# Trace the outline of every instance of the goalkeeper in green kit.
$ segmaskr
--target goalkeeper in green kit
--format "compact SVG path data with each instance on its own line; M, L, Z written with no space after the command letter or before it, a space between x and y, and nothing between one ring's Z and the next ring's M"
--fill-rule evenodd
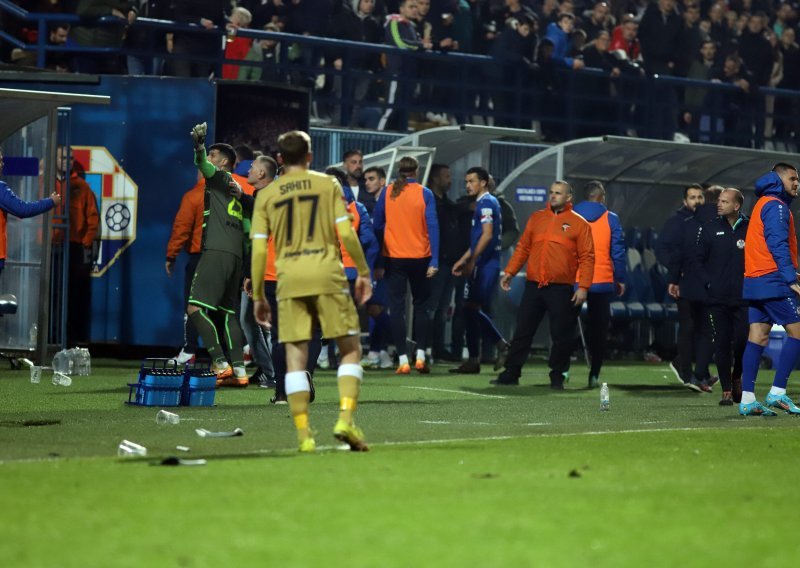
M205 201L200 259L193 279L187 307L188 317L196 327L212 359L218 386L246 387L249 383L243 361L243 335L235 310L240 298L244 244L242 194L241 187L230 175L236 159L235 151L230 145L218 143L210 146L206 155L205 140L208 125L203 123L195 126L191 132L195 150L195 163L205 179ZM220 340L225 342L229 359L225 357Z

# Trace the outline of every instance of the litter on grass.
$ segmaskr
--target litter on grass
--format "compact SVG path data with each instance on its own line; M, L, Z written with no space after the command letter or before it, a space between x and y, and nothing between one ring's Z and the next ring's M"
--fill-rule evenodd
M244 435L244 431L240 428L236 428L232 431L228 432L212 432L202 428L199 428L194 430L198 436L203 437L212 437L216 438L223 437L235 437Z
M203 459L184 459L173 456L165 458L158 464L165 466L202 466L207 464L207 460Z

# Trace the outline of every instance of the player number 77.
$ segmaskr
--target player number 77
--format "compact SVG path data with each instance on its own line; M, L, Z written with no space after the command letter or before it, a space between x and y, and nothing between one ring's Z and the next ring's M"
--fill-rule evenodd
M311 205L310 217L306 239L309 241L313 239L319 199L317 195L308 195L306 196L300 196L296 198L292 197L275 203L275 210L283 207L287 207L287 236L286 245L291 244L293 235L294 205L295 198L301 203L308 201Z

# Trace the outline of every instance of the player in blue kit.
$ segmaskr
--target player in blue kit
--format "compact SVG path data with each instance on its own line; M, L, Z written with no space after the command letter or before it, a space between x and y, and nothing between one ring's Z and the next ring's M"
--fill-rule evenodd
M467 172L465 178L467 195L476 197L475 207L470 234L470 247L453 266L452 273L456 276L469 275L464 294L465 306L466 336L469 358L458 367L450 370L453 374L480 374L480 348L482 331L496 341L497 353L494 370L503 368L509 347L508 343L502 336L487 313L499 280L502 225L501 207L498 201L489 191L490 176L487 170L481 167L472 167Z

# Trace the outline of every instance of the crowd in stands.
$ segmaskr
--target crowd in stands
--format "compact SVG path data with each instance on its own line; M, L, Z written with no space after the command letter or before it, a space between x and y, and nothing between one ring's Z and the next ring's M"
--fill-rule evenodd
M800 48L797 43L798 6L790 1L772 0L599 0L416 0L78 0L19 0L15 3L32 12L64 12L90 18L117 16L120 24L95 27L52 23L48 42L57 45L126 47L127 57L49 52L46 67L60 71L207 76L215 71L213 61L224 47L225 58L263 63L259 65L224 65L222 78L292 82L311 86L334 101L346 85L355 103L349 125L392 127L391 108L398 103L418 102L435 109L446 107L452 92L444 87L425 86L425 79L447 80L455 71L446 63L427 60L425 66L391 54L349 52L335 48L315 49L294 44L284 51L289 60L320 68L317 74L282 73L276 65L281 57L279 41L250 39L237 36L237 30L248 28L395 46L408 51L449 52L489 55L499 64L480 70L480 80L493 85L515 85L521 75L555 95L530 102L533 112L556 105L560 96L549 71L588 68L605 70L609 81L587 85L606 96L632 95L630 84L612 79L648 75L673 76L731 84L738 88L735 94L715 99L698 88L672 93L674 105L683 109L674 128L692 140L737 143L708 133L723 129L728 137L748 128L771 135L800 130L793 122L740 123L736 115L756 105L762 112L795 115L797 101L756 96L760 87L800 90ZM134 25L137 17L163 19L229 31L223 46L219 35L174 32ZM27 43L36 43L36 25L4 15L3 28ZM11 49L7 42L1 55L7 63L35 64L35 52ZM493 109L505 109L514 93L499 91L492 95ZM371 100L389 104L380 117L361 115ZM333 104L318 111L340 125L342 109ZM458 118L434 111L427 113L427 121L447 123ZM419 77L421 85L398 83L398 75ZM723 116L709 117L704 108L724 108ZM526 126L500 117L494 124ZM356 79L336 73L343 69L358 72ZM477 106L488 109L489 102L483 99ZM199 62L188 57L209 57Z

